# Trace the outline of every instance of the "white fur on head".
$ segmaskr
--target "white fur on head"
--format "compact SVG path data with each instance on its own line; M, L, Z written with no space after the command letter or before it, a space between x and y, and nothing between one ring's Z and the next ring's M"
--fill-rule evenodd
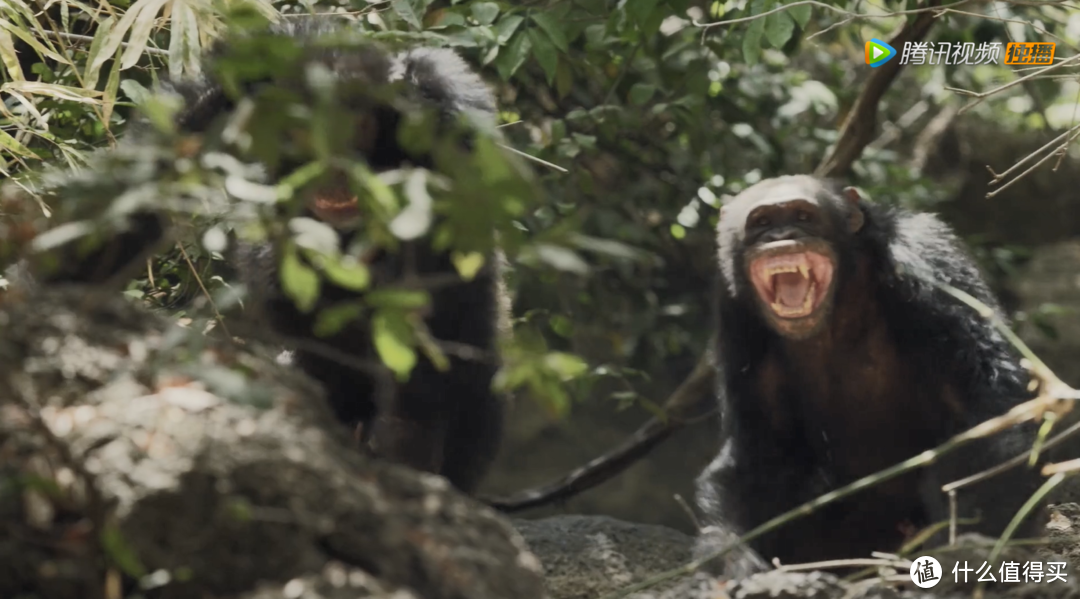
M489 122L493 126L496 110L495 101L490 89L476 72L459 56L453 51L445 48L422 48L408 50L394 56L389 75L391 81L403 80L411 87L417 89L424 98L435 103L446 112L466 114L482 123Z
M738 288L734 250L741 244L744 237L746 218L759 201L766 199L806 199L813 200L827 192L827 188L821 180L809 175L790 175L764 180L748 188L723 205L721 218L718 227L718 254L719 264L727 292L733 297L738 296Z

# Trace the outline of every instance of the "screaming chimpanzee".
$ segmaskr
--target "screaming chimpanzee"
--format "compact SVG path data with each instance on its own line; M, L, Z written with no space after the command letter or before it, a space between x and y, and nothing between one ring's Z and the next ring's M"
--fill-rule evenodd
M718 353L722 451L698 478L698 503L709 519L696 548L700 558L770 519L823 494L916 455L1032 396L1025 371L1008 343L973 310L931 284L950 284L997 310L996 301L952 232L932 215L912 213L862 202L858 191L808 176L786 176L756 183L722 207L719 226ZM738 577L762 568L774 557L785 563L868 556L873 551L896 551L913 530L948 518L949 510L940 486L1012 458L1031 446L1033 427L1025 424L942 457L934 466L877 485L787 524L728 555L725 574ZM1030 469L1018 468L958 492L959 518L981 517L974 531L998 535L1040 481Z
M357 225L365 220L362 208L344 172L321 178L307 193L303 214L334 227L341 250L368 266L372 288L412 280L438 279L441 283L428 289L431 299L423 318L432 339L478 350L468 360L449 354L449 368L441 372L422 354L406 381L391 380L389 401L380 401L378 375L357 368L355 362L378 363L370 318L356 318L328 337L314 333L320 310L359 300L365 294L324 279L316 308L303 312L282 290L279 271L282 258L277 243L239 244L230 261L248 289L247 310L294 349L294 363L324 386L336 415L345 423L359 427L374 453L421 470L439 473L465 492L474 492L497 452L503 424L503 402L492 390L500 308L498 261L490 254L479 272L467 280L458 274L449 251L434 248L431 234L405 241L396 247L367 245ZM292 70L240 85L242 99L209 67L206 76L167 85L184 103L174 122L181 132L196 135L235 127L242 103L275 86L312 100L306 108L314 109L320 90L308 87L313 71L330 74L349 119L335 122L333 134L351 134L350 151L376 173L411 165L439 171L438 159L399 144L399 124L405 121L404 107L417 105L437 112L437 132L459 125L459 117L468 113L478 125L494 129L494 99L482 80L451 50L420 48L392 54L376 45L331 46L321 43L320 36L341 32L341 21L316 18L289 19L271 28L270 35L299 42L301 57ZM51 281L95 282L118 273L168 231L158 214L135 213L126 231L83 260L65 259ZM285 149L277 165L264 165L270 183L311 159ZM304 147L303 131L281 142L284 148ZM456 147L464 154L474 143L464 138ZM355 361L349 365L337 357L343 354ZM221 44L214 52L226 52L229 46Z

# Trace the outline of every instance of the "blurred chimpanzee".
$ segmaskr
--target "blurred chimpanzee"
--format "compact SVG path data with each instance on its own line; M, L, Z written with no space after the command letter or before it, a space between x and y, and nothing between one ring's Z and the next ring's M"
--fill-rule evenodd
M722 451L698 478L698 504L709 519L696 547L700 558L766 521L820 495L916 455L1031 397L1029 378L1010 345L977 312L931 284L953 285L996 310L998 306L974 265L948 227L931 214L916 214L863 202L857 190L808 176L786 176L757 183L723 206L719 225L718 353ZM790 523L730 554L724 565L730 576L741 576L766 566L764 560L779 558L783 563L869 556L871 551L895 551L916 528L947 519L950 512L940 486L1012 458L1031 446L1034 427L1022 425L944 456L935 466L887 481ZM974 531L998 535L1040 481L1032 469L1016 469L958 492L959 518L981 517Z
M368 268L374 286L401 281L403 277L442 281L428 289L431 301L423 318L433 339L477 350L471 356L449 355L449 369L441 371L422 355L406 382L391 380L389 401L378 401L378 376L370 370L357 369L356 362L378 363L369 318L357 318L327 338L313 332L320 309L359 299L362 294L324 279L316 309L302 312L282 290L279 274L281 255L276 244L240 245L231 262L249 290L247 306L258 322L267 325L293 349L295 363L324 386L336 415L345 423L359 427L374 454L420 469L440 474L464 491L473 493L494 458L501 439L504 406L492 387L500 308L498 261L490 255L479 272L467 280L459 276L448 251L434 249L430 235L403 242L393 251L366 245L357 226L365 216L344 172L322 178L306 198L304 214L334 227L342 252L368 247L355 252ZM252 97L271 84L311 99L313 111L320 91L312 83L319 73L328 74L350 119L333 123L333 134L349 134L353 158L360 158L376 173L409 165L437 169L436 159L399 143L399 125L405 119L405 106L424 106L438 114L436 129L448 132L467 114L478 127L494 129L494 98L479 76L450 50L419 48L393 54L374 44L345 46L319 44L323 36L341 31L341 21L322 18L287 19L269 33L300 44L299 67L261 80L242 82L239 95L210 67L202 77L165 84L184 101L175 122L179 131L196 134L223 130L232 124L243 99ZM137 212L125 230L85 259L65 262L47 281L95 282L117 275L169 232L160 214ZM283 151L277 164L264 165L271 183L312 158ZM456 146L464 153L473 145L467 137ZM219 45L212 54L226 54L229 45ZM340 354L354 360L344 364Z

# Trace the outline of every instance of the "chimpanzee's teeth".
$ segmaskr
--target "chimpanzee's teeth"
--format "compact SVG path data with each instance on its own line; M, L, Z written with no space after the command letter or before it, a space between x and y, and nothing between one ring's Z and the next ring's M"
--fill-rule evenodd
M783 317L800 317L808 315L812 312L814 300L816 296L816 283L812 280L801 307L793 308L786 307L778 301L774 301L770 307L779 315Z
M801 263L797 265L786 265L767 267L764 272L765 276L771 277L777 274L798 272L805 278L809 278L810 267L805 263Z

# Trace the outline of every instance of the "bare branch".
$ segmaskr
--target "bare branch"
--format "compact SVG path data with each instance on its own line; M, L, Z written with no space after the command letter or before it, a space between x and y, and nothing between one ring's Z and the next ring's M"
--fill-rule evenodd
M707 351L687 379L676 389L664 404L666 419L652 418L621 444L610 451L552 482L507 498L483 498L485 502L498 510L511 513L567 499L610 479L644 456L674 433L701 416L696 413L705 398L710 398L716 372Z
M873 71L842 126L839 138L831 154L818 167L815 174L824 177L839 177L845 175L867 146L872 141L877 119L878 105L880 100L902 68L900 61L891 61L879 67ZM897 47L909 42L919 41L926 36L935 19L934 14L926 10L919 10L916 18L903 26L899 33L890 40L890 45ZM936 7L940 4L939 0L931 0L930 7Z
M959 110L961 114L977 105L986 98L1006 90L1051 71L1076 62L1080 59L1080 54L1078 54L1054 64L1037 70L1029 74L1014 80L1006 84L985 92L975 92L959 88L947 87L944 89L975 98L975 100Z

